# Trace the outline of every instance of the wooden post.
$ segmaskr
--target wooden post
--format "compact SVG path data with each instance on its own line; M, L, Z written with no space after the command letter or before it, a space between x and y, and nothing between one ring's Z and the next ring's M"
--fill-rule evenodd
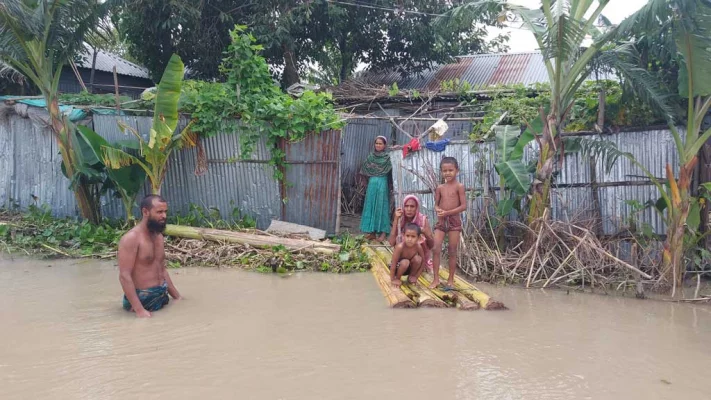
M589 170L591 186L591 191L593 203L593 207L594 231L597 236L599 236L603 233L602 224L602 214L601 205L599 197L597 176L596 161L596 157L590 157L589 164Z
M87 91L87 87L86 87L80 74L73 60L70 59L69 62L70 66L74 73L80 85L83 89L85 91Z
M337 213L335 230L335 234L338 235L340 232L341 218L342 196L342 167L341 163L342 141L342 132L340 129L338 132L339 138L338 142L339 146L337 158L338 166L338 177L337 200Z
M640 274L635 272L634 275L636 283L635 297L642 299L646 297L644 292L644 288L642 283ZM638 246L636 242L631 244L630 257L630 264L635 267L639 269L638 262L638 250L639 252Z
M403 176L402 171L404 167L403 160L399 164L397 173L398 177L398 200L397 207L402 207L403 203ZM397 242L400 242L402 233L398 227L397 231L398 233L397 238Z
M114 85L115 93L116 105L117 115L121 116L120 102L119 89L116 66L114 64L113 69L113 73Z
M94 47L92 47L92 53L93 51L92 60L92 64L90 76L90 83L89 87L93 90L89 91L93 94L94 88L95 71L96 65L97 53L97 49Z

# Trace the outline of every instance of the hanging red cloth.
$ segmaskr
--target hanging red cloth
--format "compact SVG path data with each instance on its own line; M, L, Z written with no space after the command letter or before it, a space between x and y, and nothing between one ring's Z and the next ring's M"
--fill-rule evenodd
M403 146L403 159L407 156L409 152L419 151L421 147L419 140L415 138L414 138L409 142Z

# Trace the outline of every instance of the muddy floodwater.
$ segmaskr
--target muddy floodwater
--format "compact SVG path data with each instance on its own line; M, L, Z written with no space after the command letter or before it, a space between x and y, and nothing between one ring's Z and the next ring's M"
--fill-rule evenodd
M370 273L347 275L306 273L289 277L208 268L172 270L174 282L186 299L155 313L152 319L142 320L121 309L121 293L115 263L90 260L51 261L14 259L0 255L0 399L389 399L711 399L711 307L599 296L487 287L487 291L511 308L504 312L466 312L449 309L390 310Z

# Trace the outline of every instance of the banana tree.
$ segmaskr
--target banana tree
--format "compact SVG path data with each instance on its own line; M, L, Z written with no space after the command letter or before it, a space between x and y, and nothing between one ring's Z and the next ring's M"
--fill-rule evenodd
M564 142L561 135L569 118L571 109L574 105L576 92L594 70L593 65L605 61L614 63L613 67L645 91L666 114L670 111L642 69L632 67L628 60L632 55L629 46L614 46L614 30L603 32L594 24L602 17L602 13L610 0L591 1L587 0L543 0L540 8L531 9L511 3L494 0L468 2L452 10L446 18L440 18L441 23L452 21L465 24L471 22L476 14L496 8L501 9L500 21L512 20L520 21L533 35L542 52L551 88L550 103L548 110L540 109L542 128L534 133L538 144L539 152L535 175L531 188L531 200L529 204L529 224L534 225L545 215L544 210L550 206L550 193L552 177L557 163L562 164L564 160ZM615 56L625 52L627 57ZM608 53L606 57L599 57L603 53Z
M521 127L508 125L494 126L496 148L495 169L499 177L500 196L496 206L496 215L502 219L509 215L515 209L521 211L521 200L529 190L532 182L529 169L523 162L523 151L525 146L534 139L533 134L529 129L519 135ZM495 220L497 242L502 246L504 241L504 225Z
M678 82L678 96L687 99L686 132L681 132L671 120L669 126L673 136L679 160L679 171L676 176L671 165L666 164L666 176L668 183L664 186L656 182L661 194L660 209L666 210L667 236L664 246L662 261L662 272L667 281L673 283L672 295L681 287L686 269L684 261L684 239L688 229L694 230L689 218L698 221L699 201L691 195L691 186L694 170L698 162L697 154L702 147L711 137L711 129L702 130L702 124L711 104L711 47L711 2L699 0L651 0L638 12L620 24L619 32L625 34L643 32L647 35L671 34L674 39L679 67Z
M528 128L523 134L519 135L520 127L505 125L494 128L496 145L496 161L495 168L499 176L502 195L497 207L499 216L506 216L511 212L515 204L515 200L509 197L509 191L513 192L516 196L524 196L529 190L532 182L528 168L523 162L523 151L525 146L534 139L532 131Z
M135 204L135 199L142 187L146 176L145 172L137 165L130 165L118 169L106 168L103 164L102 156L104 147L108 148L112 147L120 149L120 147L110 145L105 139L89 128L84 126L78 126L77 137L81 139L81 146L86 149L84 152L89 153L84 156L89 162L101 164L109 179L104 189L110 189L117 193L123 204L126 214L126 223L130 224L133 219L133 208Z
M175 134L178 122L178 103L180 96L184 70L184 66L179 56L173 54L167 65L160 82L157 87L153 121L147 141L133 128L120 121L119 126L122 131L130 131L138 141L138 148L140 152L140 158L130 154L121 149L105 145L101 146L103 160L106 166L113 169L118 169L131 165L138 165L144 170L151 184L152 194L160 194L161 188L167 169L169 159L172 152L181 148L195 146L197 139L196 134L190 130L190 123L180 133Z
M49 115L49 127L57 142L67 176L71 179L75 176L77 167L81 162L73 147L74 128L67 118L60 112L58 98L58 86L63 66L68 58L74 55L82 43L82 38L98 18L101 6L97 0L1 0L0 5L0 65L22 74L38 88L45 100ZM100 218L97 205L92 201L91 189L85 180L78 180L73 186L75 196L81 215L95 224Z

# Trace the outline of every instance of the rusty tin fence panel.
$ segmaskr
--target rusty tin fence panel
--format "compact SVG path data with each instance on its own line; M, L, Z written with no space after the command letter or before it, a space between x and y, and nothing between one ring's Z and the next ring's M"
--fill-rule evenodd
M202 175L196 175L197 148L187 149L173 153L171 157L161 194L169 201L172 213L188 214L192 204L206 209L219 210L221 217L228 220L244 215L248 215L255 219L259 228L265 229L272 219L278 219L280 212L280 200L279 187L273 176L274 168L268 164L272 154L262 140L257 144L250 159L237 161L240 155L239 132L223 132L212 137L202 140L209 169ZM122 140L136 140L118 131L116 117L95 115L94 126L97 132L111 142ZM143 137L148 134L153 120L149 117L123 117L125 122L136 129ZM115 217L121 217L123 212L120 202L106 205L106 209ZM188 122L188 118L181 118L176 132L182 130ZM150 185L145 183L144 193L150 192Z
M287 145L287 156L290 163L287 173L288 186L282 187L274 177L274 167L270 165L271 153L264 140L258 142L250 159L240 160L239 128L237 132L223 132L202 141L209 169L202 175L196 175L198 151L194 148L172 153L162 191L169 202L172 213L188 214L192 204L205 208L218 210L224 219L248 215L255 219L259 228L265 229L274 218L321 227L332 233L336 230L339 213L341 132L326 132L308 137L304 142ZM25 210L31 205L48 204L55 216L78 216L76 203L68 181L61 173L61 159L53 137L48 130L28 119L15 114L7 114L0 122L0 207L18 207ZM89 125L109 142L136 141L133 135L119 132L116 116L94 115ZM106 195L101 200L104 217L119 219L124 218L125 212L120 200ZM121 117L126 124L133 127L146 139L151 125L151 117ZM282 202L282 189L292 202L287 206ZM151 190L147 182L137 199ZM185 117L179 121L178 131L189 121Z
M24 118L11 114L0 120L0 192L0 206L27 208L32 205L49 204L56 216L72 216L76 214L76 201L72 192L68 188L70 183L64 176L61 170L61 157L55 141L49 129L29 118Z
M340 210L341 176L340 166L341 141L341 131L327 131L317 135L310 135L302 141L294 143L283 143L282 147L286 155L286 184L282 184L282 220L323 229L329 233L336 233L338 229Z

